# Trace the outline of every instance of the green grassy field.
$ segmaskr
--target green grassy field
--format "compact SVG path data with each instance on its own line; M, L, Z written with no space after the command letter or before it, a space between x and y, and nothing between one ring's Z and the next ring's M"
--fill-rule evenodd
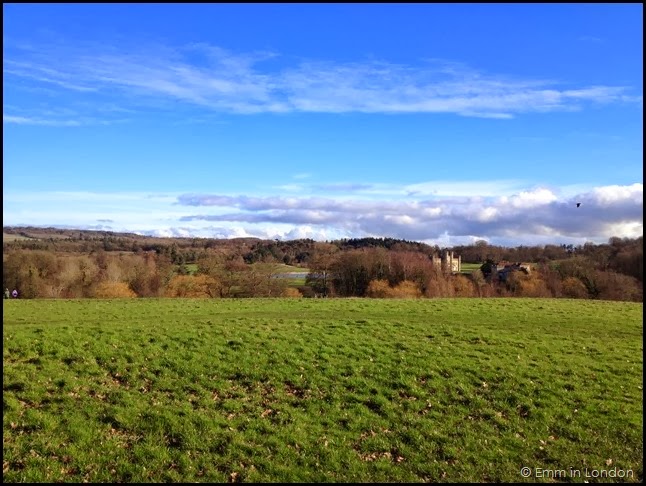
M635 482L643 480L643 351L642 304L618 302L522 299L390 300L352 299L270 299L228 300L135 299L131 300L4 300L3 332L3 481L177 482L278 481L340 482L553 481L594 481L613 481L584 475L627 474L623 479ZM529 478L521 476L521 467L530 467Z
M469 274L476 270L480 269L482 265L482 263L462 263L461 266L461 272L459 273L465 274Z
M310 272L309 268L295 266L283 264L276 264L275 267L276 271L282 273L301 273L305 276Z
M274 266L276 273L301 273L303 282L304 282L305 278L309 272L309 268L298 267L289 265L281 264L275 264ZM194 274L198 272L200 266L196 263L189 263L185 265L190 274ZM176 266L179 268L179 265Z
M298 274L298 276L295 275L293 278L289 278L285 279L289 287L294 287L294 288L306 285L306 278L309 272L309 268L299 267L283 264L276 264L275 268L277 273L285 273Z

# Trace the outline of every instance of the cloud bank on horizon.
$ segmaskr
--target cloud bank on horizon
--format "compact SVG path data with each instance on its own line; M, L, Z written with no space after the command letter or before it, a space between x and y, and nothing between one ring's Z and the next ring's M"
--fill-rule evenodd
M591 188L584 192L573 194L572 190L540 187L509 193L512 184L498 196L460 194L461 184L456 184L456 194L431 195L411 197L407 186L382 187L386 197L375 191L365 194L372 186L366 183L360 188L332 196L260 196L213 194L182 194L176 195L59 193L6 196L4 201L17 207L28 200L38 200L47 210L36 211L18 210L20 225L36 225L43 220L53 221L57 226L99 230L130 231L153 236L242 237L281 239L311 238L318 240L371 236L376 237L387 236L445 246L470 243L482 239L500 245L529 244L604 242L613 236L636 237L643 234L643 183L625 186L614 185ZM78 208L66 214L64 208L70 201L83 202ZM491 181L490 185L504 187L506 181ZM122 212L124 208L130 208L126 215Z

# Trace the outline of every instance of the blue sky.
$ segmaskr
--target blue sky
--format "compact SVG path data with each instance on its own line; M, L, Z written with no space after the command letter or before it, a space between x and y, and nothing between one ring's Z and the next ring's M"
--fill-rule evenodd
M643 6L639 4L405 4L97 4L39 5L3 4L3 225L55 226L183 236L335 239L344 237L389 236L448 246L482 239L501 245L602 242L612 236L633 237L643 234Z

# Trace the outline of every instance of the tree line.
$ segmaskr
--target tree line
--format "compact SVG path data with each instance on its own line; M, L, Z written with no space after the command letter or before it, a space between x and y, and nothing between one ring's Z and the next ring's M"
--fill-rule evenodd
M506 274L504 280L497 270L498 266L489 253L481 253L486 260L477 270L467 274L456 274L436 265L425 253L409 251L388 251L382 248L364 248L341 251L328 244L319 244L310 264L311 273L308 277L308 282L313 290L322 295L352 297L518 297L586 298L610 300L643 301L643 253L640 239L633 242L626 240L614 241L617 251L613 254L589 246L580 254L572 252L554 260L542 259L532 261L529 273L519 269Z
M111 252L151 252L168 256L174 264L192 264L215 251L226 254L232 258L241 258L245 263L268 262L277 262L308 268L318 243L311 239L299 239L287 241L263 240L256 238L217 239L211 238L165 238L101 231L57 229L53 228L5 227L2 231L7 235L21 237L12 241L3 240L4 253L13 250L39 250L57 253L90 254L101 251ZM589 259L602 270L611 270L643 280L642 250L644 237L624 238L613 237L603 244L526 246L508 247L492 245L483 240L471 245L461 245L450 247L466 263L482 263L488 260L499 261L523 261L541 263L566 259L575 256L583 256ZM392 238L370 238L339 239L327 242L342 251L366 248L383 248L389 251L412 251L426 254L439 253L440 248L423 243Z
M612 238L605 244L525 246L509 248L490 245L483 241L451 248L466 263L479 263L480 269L468 274L451 274L433 264L431 257L441 249L422 243L386 238L367 238L320 242L306 239L289 241L261 240L250 238L227 240L184 238L156 238L104 233L96 235L87 232L69 233L5 241L3 247L3 286L10 289L18 288L23 298L193 297L209 298L297 296L314 297L482 297L495 296L562 297L643 301L643 238ZM513 272L503 282L492 269L501 261L532 263L532 272ZM309 268L306 282L294 287L281 275L280 263ZM189 273L187 265L193 265L193 271Z

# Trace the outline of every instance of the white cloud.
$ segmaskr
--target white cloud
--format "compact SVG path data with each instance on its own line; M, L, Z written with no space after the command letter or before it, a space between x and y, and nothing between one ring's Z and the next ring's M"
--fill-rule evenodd
M273 187L276 189L281 191L282 192L302 192L306 190L306 186L305 186L301 184L293 183L295 184L285 184Z
M407 185L388 185L393 194L380 195L357 193L349 186L349 193L330 192L333 196L286 197L215 194L202 195L134 193L52 192L23 193L5 192L3 196L3 219L5 225L65 226L79 228L98 227L97 223L108 223L113 231L125 231L156 235L210 237L248 237L288 239L297 238L330 239L369 236L384 236L436 243L467 244L475 239L485 239L495 244L539 244L561 242L607 241L611 236L634 237L643 234L643 184L590 187L576 193L570 188L563 192L557 187L520 188L508 195L491 195L497 181L484 182L480 187L484 194L454 195L463 191L459 183L451 184L444 185L447 196L430 195L406 196Z
M643 184L639 183L628 186L622 186L614 185L597 188L594 189L591 196L596 203L602 206L608 206L619 203L626 200L631 200L636 203L643 204Z
M483 222L487 222L494 221L496 217L497 217L499 213L499 209L494 207L485 207L480 210L477 215L477 220Z
M194 214L183 217L182 221L219 221L264 224L308 225L323 228L335 228L354 233L388 236L424 241L437 239L446 233L452 237L464 238L474 234L483 235L492 240L501 239L525 238L531 235L556 239L571 238L595 238L605 240L612 236L632 236L643 231L643 185L638 183L628 186L608 186L589 189L585 192L564 197L557 196L557 191L539 187L504 196L479 195L423 198L412 201L385 199L294 198L230 196L179 196L178 201L195 205L220 205L238 208L239 212L220 214ZM575 202L583 201L582 207L577 208Z
M551 203L557 200L557 197L548 189L541 188L530 191L524 191L517 195L512 196L509 200L509 204L516 208L530 208Z
M390 222L398 226L404 226L416 224L416 220L410 216L405 214L403 215L396 215L386 214L383 218L385 222Z
M427 208L422 208L420 212L421 216L425 218L436 218L440 216L441 216L443 211L441 207L425 207Z
M303 61L276 71L265 70L261 61L278 56L274 53L236 53L201 43L175 48L164 46L132 46L122 49L108 46L84 45L80 43L74 46L57 44L23 49L16 46L8 47L4 56L5 85L12 86L18 78L40 86L50 86L91 96L97 93L107 97L128 94L132 103L145 98L178 100L211 111L242 114L304 112L333 113L450 113L465 116L500 119L508 119L523 113L577 110L592 102L615 103L641 101L641 94L632 97L627 86L578 86L565 89L553 81L529 79L511 79L503 75L487 75L454 63L430 61L409 65L372 61L338 63L319 61Z

